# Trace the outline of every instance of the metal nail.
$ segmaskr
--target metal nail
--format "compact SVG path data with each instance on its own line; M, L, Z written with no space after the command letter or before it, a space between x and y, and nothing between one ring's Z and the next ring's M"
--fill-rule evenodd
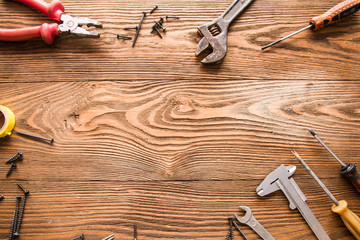
M166 28L162 26L162 24L156 21L154 21L156 25L156 26L160 27L163 31L164 33L166 30Z
M176 19L180 19L180 17L172 16L166 16L166 20L170 19L168 18Z
M162 35L161 34L157 28L158 27L154 27L152 28L154 32L155 30L161 39L162 39Z
M130 30L134 29L137 30L138 28L138 26L134 26L136 27L128 27L123 29L126 30Z
M133 38L129 36L125 36L123 35L117 34L117 37L118 39L122 38L120 39L130 40Z
M139 34L141 27L141 26L146 15L146 12L142 12L142 14L143 14L141 19L137 30L132 44L132 47L134 47L136 42L139 35Z
M150 12L151 15L158 7L157 4Z
M18 131L14 131L15 133L25 136L41 140L48 141L51 145L54 141L54 140L52 137L51 139L38 136L22 132Z
M24 189L22 185L17 183L17 185L24 193L26 196L29 192L29 191Z

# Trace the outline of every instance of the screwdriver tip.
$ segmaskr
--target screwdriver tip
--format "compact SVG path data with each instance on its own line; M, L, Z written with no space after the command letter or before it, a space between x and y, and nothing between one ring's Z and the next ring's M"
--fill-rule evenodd
M316 134L312 129L308 128L308 131L314 136L316 136Z

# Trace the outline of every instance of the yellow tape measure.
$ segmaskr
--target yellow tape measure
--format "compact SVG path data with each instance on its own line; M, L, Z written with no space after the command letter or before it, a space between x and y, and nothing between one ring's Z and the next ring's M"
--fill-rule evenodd
M2 138L6 136L11 135L13 129L15 125L15 116L13 112L8 108L4 106L0 105L0 138Z

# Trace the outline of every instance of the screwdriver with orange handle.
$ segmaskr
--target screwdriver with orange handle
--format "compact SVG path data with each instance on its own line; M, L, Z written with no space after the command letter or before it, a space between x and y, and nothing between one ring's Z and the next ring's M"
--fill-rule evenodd
M265 46L261 48L263 50L280 42L307 29L311 29L314 31L318 30L327 26L327 25L341 21L347 17L352 15L357 12L360 8L360 0L345 0L332 8L325 13L319 16L317 16L311 19L309 25L287 36Z
M341 164L340 173L341 175L345 177L351 182L358 192L360 192L360 174L357 170L357 168L355 164L351 163L344 163L318 136L313 130L309 128L308 130L314 137L330 154Z
M346 200L342 200L338 201L316 175L299 155L296 151L292 150L291 151L293 154L314 179L318 184L326 193L334 203L331 209L333 212L339 214L341 218L345 225L348 229L353 235L356 239L360 240L360 218L348 208Z

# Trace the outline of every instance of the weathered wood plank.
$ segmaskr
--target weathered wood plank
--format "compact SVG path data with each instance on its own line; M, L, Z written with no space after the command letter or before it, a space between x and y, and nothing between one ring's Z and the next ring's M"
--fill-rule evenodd
M54 46L48 47L41 40L18 43L0 42L0 82L59 81L143 80L152 80L205 79L209 80L226 79L234 80L243 79L312 79L329 80L358 79L359 63L359 38L360 34L359 21L360 17L356 15L342 23L314 34L310 31L300 34L265 52L260 51L261 47L306 25L311 17L322 13L339 1L274 1L270 0L256 1L249 8L231 27L229 34L229 48L228 55L222 65L216 66L204 67L194 55L198 39L197 27L219 16L232 1L147 1L143 3L132 1L84 1L80 3L66 0L64 4L69 14L76 16L87 16L103 22L105 29L98 29L102 36L100 39L78 39L66 36L59 38ZM16 3L4 1L0 3L1 27L9 28L36 25L48 20L44 16ZM136 48L131 48L131 41L116 40L116 33L133 35L132 31L126 32L122 28L136 25L141 17L141 11L150 10L155 4L159 5L159 10L145 20ZM166 22L167 32L163 41L150 32L153 21L166 14L177 15L182 19Z
M121 175L117 181L61 181L19 181L31 192L27 202L21 233L21 239L37 239L41 240L58 239L70 239L83 233L87 239L100 239L113 233L117 239L132 239L132 224L138 224L138 239L224 239L229 229L227 217L235 213L242 215L238 206L245 205L251 207L255 216L276 239L316 239L303 219L299 212L290 210L285 196L280 192L274 193L265 198L258 197L255 192L258 182L249 180L233 181L197 181L121 182ZM330 203L311 178L294 178L308 198L308 204L326 231L332 239L352 239L351 235L342 224L340 218L330 211ZM6 239L10 228L13 209L15 205L15 196L21 194L14 181L2 181L1 190L7 192L6 197L0 204L0 239ZM358 194L354 192L349 192L333 186L342 184L340 178L332 178L323 180L338 197L345 196L354 211L360 212ZM240 225L249 239L259 239L255 233L247 226ZM39 172L44 169L39 166Z

